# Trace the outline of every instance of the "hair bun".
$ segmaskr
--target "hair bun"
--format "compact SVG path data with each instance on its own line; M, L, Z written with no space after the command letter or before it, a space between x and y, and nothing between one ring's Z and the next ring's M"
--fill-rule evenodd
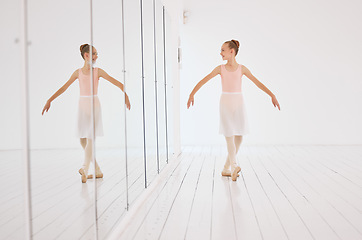
M80 46L80 50L82 53L83 48L87 46L89 44L84 44Z
M231 40L234 44L235 42L235 44L239 49L240 44L238 40L233 40L235 39Z

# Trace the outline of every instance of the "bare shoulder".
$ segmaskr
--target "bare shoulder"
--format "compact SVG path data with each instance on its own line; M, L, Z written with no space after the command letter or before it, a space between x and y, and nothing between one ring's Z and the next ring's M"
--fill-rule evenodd
M79 76L79 69L76 69L73 73L71 77L72 78L77 79Z
M242 73L246 74L250 73L250 71L245 65L241 65L242 71Z
M216 75L221 73L221 65L218 65L218 66L214 68L213 73Z
M77 78L78 80L79 74L79 69L75 70L65 84L68 88Z
M102 68L98 68L98 75L99 77L103 77L104 79L104 76L108 75L107 74Z

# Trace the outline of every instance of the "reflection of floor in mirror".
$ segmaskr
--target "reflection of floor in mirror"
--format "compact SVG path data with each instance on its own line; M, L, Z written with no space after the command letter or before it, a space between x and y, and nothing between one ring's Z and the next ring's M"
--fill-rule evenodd
M22 177L23 171L21 158L22 156L20 151L0 151L0 166L2 174L0 176L0 193L1 191L0 200L0 239L23 239L25 231L24 227L25 221L23 217L24 211L24 196L22 191L24 186L23 178Z
M176 167L167 177L151 194L125 229L120 239L218 239L276 239L307 240L362 239L362 175L362 146L242 146L238 158L242 170L241 175L235 183L228 177L222 177L221 172L226 156L226 151L223 147L185 147Z
M92 239L94 232L94 219L95 215L94 204L94 180L90 179L82 185L78 171L83 161L83 154L81 150L33 150L31 154L31 163L33 227L34 239ZM101 149L96 152L98 161L104 174L104 179L96 179L97 187L97 210L99 238L103 239L123 216L126 210L126 177L124 152L110 149L105 150ZM24 199L23 190L24 185L22 173L21 151L1 151L0 156L0 166L4 173L0 176L3 183L9 181L9 185L1 184L1 188L0 207L1 218L0 227L1 239L23 239L24 230L20 230L24 223L24 210L18 206L23 206ZM128 166L128 180L129 188L128 192L130 205L138 197L144 188L143 159L139 157L129 157Z

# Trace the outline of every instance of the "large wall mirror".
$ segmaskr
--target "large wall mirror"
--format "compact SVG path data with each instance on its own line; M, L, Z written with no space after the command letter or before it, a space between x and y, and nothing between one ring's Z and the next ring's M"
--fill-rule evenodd
M121 89L106 79L100 78L98 94L102 105L102 116L104 135L96 139L96 160L99 164L103 176L96 176L96 179L89 179L96 182L96 219L98 239L104 239L112 230L118 221L123 217L127 210L128 179L126 165L126 115L133 111L137 106L134 100L133 94L126 91L129 96L131 104L131 110L125 109L125 94ZM125 43L123 36L122 24L123 20L122 7L122 1L110 0L104 1L93 1L93 42L94 46L97 50L98 58L95 66L101 69L111 77L123 84L125 80L124 71L125 60L123 47Z
M61 88L71 77L75 73L80 74L81 68L85 65L80 53L80 45L91 41L91 25L90 5L83 2L74 2L70 0L55 2L29 0L27 6L28 18L27 25L29 42L28 51L29 112L30 144L31 207L32 211L31 223L33 239L46 239L52 236L52 238L69 239L93 236L96 228L95 213L95 184L101 184L92 180L82 184L78 171L86 160L84 148L92 148L92 141L88 141L87 147L81 142L78 130L78 112L80 105L86 102L85 110L89 115L91 97L80 97L79 79L75 80L64 92L51 102L49 110L42 115L42 110L47 100ZM93 137L89 135L89 140Z
M128 187L128 204L132 204L142 191L144 189L144 185L146 173L145 174L144 145L145 141L144 136L144 125L143 114L144 108L143 93L142 64L141 13L141 1L124 0L124 9L123 7L124 18L123 27L125 32L124 37L125 70L125 80L126 90L130 97L132 103L132 107L130 111L126 112L126 128L127 150L127 161L128 179L127 183Z
M27 0L25 5L7 0L1 2L1 30L7 37L1 39L1 65L7 69L4 73L4 86L1 90L1 111L12 118L4 118L1 125L0 166L5 171L0 177L10 185L0 185L3 193L0 198L2 218L0 224L0 232L4 239L23 239L30 233L30 239L106 239L144 191L164 168L170 160L173 152L173 127L171 110L173 105L172 72L176 59L169 57L174 50L171 46L171 20L160 0L138 0L72 1L50 2L42 0ZM24 109L22 100L21 65L22 60L27 64L28 101L28 114L23 117ZM27 12L25 29L28 35L27 58L21 59L21 24L19 17L22 11ZM29 147L29 158L24 158L22 148L23 136L21 119L28 119ZM93 50L86 55L96 60L89 64L82 58L80 46L86 43L92 44ZM63 86L67 86L66 90L51 102L49 110L43 112L46 102ZM127 110L125 96L120 86L109 78L121 83L130 100L131 108ZM30 181L24 180L24 161L29 164ZM29 191L29 208L24 206L25 188ZM86 90L80 79L89 79L90 91ZM88 134L82 133L86 124L91 124L92 128ZM99 116L101 116L103 134L99 134ZM96 78L97 84L90 84L91 77ZM85 116L89 117L89 122L79 121ZM30 231L24 229L28 223ZM25 212L31 215L27 220Z
M20 1L5 0L0 2L0 27L1 31L0 46L1 55L0 56L0 63L2 75L0 93L0 109L1 113L0 136L0 167L2 171L0 178L1 183L0 188L1 192L0 197L0 211L1 215L0 222L0 231L2 239L23 239L26 233L25 226L26 222L25 215L24 199L26 194L24 190L24 168L21 148L22 144L22 128L23 124L22 119L23 115L22 102L22 89L20 68L21 58L20 38L21 24L21 19L19 18L21 11Z

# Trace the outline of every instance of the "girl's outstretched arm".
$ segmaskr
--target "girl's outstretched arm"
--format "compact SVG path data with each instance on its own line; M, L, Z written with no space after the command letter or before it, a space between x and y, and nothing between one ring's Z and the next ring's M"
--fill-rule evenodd
M99 77L101 77L105 79L114 85L118 87L124 92L124 85L120 82L107 74L103 69L99 68L98 73L99 71ZM125 103L128 109L130 110L131 107L128 95L125 92Z
M78 70L76 70L71 76L69 80L56 92L48 99L43 109L42 114L43 115L46 110L47 113L51 105L51 102L57 98L60 95L67 90L67 89L78 77Z
M273 102L274 107L278 107L279 111L280 110L280 106L275 95L263 84L254 76L252 74L248 68L244 66L242 66L242 70L244 74L245 75L259 88L269 95L272 99L272 104Z
M191 107L189 106L192 105L193 107L194 103L194 96L199 89L206 83L221 72L221 68L219 64L210 74L209 74L200 81L197 84L192 91L189 97L187 105L187 108Z

